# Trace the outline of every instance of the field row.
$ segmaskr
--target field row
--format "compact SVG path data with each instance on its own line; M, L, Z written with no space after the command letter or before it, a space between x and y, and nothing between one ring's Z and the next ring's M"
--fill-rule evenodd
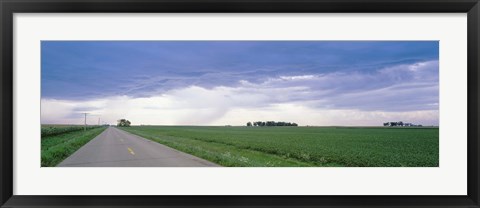
M41 128L41 137L58 135L70 132L79 131L87 129L90 129L102 127L103 126L97 125L91 125L87 126L81 125L42 125Z

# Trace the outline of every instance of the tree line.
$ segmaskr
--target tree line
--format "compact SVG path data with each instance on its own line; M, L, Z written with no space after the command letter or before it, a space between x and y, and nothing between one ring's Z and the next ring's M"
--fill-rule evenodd
M389 122L383 123L383 126L389 126L391 127L396 126L400 126L415 127L421 127L423 126L419 124L407 123L405 121L405 123L401 121L397 122Z
M121 120L117 120L117 126L122 127L128 127L132 124L131 123L129 120L123 119L119 119Z
M289 122L284 122L266 121L267 122L261 121L258 121L254 122L249 122L248 121L247 126L251 127L252 126L257 126L261 127L266 126L298 126L298 124Z

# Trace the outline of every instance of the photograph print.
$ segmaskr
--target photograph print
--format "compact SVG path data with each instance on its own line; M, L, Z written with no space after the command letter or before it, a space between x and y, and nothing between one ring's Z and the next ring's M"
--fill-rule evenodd
M47 167L439 167L439 41L41 41L41 167Z

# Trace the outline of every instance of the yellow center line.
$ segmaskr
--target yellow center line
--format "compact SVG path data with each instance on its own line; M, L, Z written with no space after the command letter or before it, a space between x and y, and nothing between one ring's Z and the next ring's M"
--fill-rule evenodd
M135 153L133 151L130 147L128 147L128 151L133 155L135 155Z

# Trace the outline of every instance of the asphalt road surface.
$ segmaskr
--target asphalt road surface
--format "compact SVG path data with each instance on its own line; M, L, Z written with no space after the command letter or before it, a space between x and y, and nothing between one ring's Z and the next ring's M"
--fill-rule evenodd
M219 165L191 155L187 154L166 146L132 134L114 127L109 127L99 135L86 144L69 157L60 163L58 166L65 167L213 167Z

